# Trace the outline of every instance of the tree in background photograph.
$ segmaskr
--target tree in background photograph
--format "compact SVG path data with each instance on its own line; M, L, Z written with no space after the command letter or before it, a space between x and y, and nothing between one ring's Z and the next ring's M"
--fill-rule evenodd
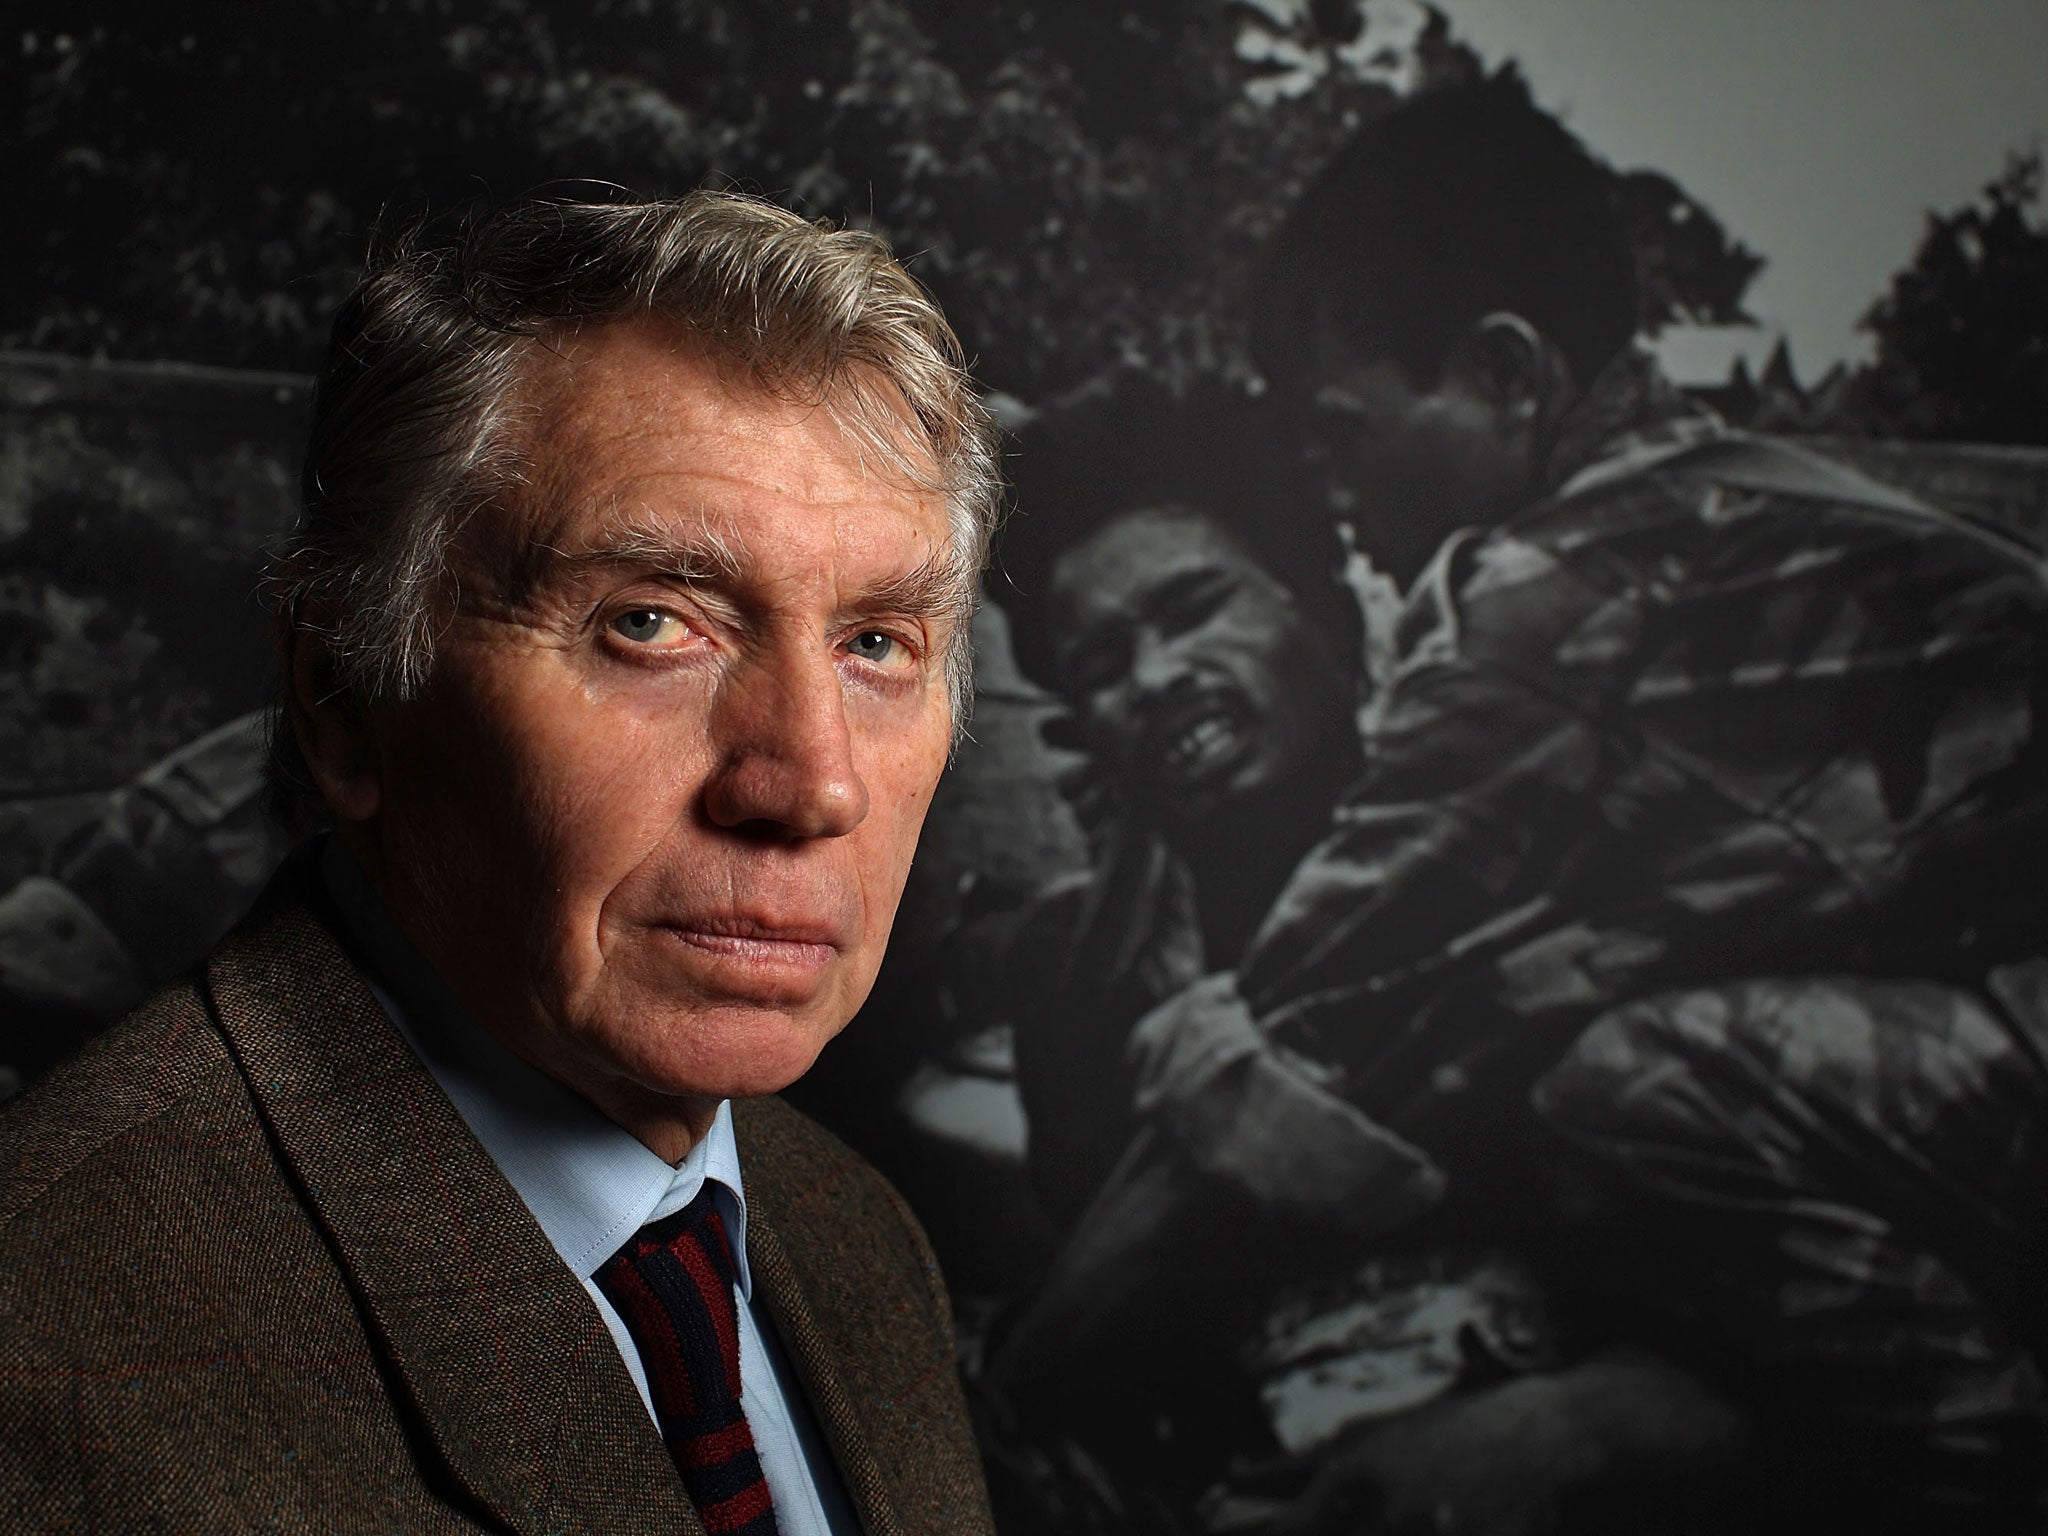
M1868 426L1879 435L2017 444L2048 444L2048 228L2042 210L2043 163L2037 152L2013 157L2002 174L1985 186L1980 199L1948 213L1931 213L1919 251L1862 322L1877 341L1877 359L1856 382L1857 396Z
M30 277L7 298L0 328L11 345L273 367L305 367L371 221L486 191L512 192L573 175L669 194L706 181L739 180L808 211L875 225L913 257L1001 387L1028 398L1075 382L1112 360L1146 360L1168 370L1212 361L1224 297L1303 169L1349 125L1392 100L1392 86L1373 72L1335 70L1283 99L1254 89L1272 70L1238 57L1237 36L1267 10L1210 0L1139 11L1067 0L966 7L925 0L678 1L404 0L375 10L318 0L260 15L217 3L87 25L55 5L21 20L26 132L8 178L43 209ZM1445 45L1439 67L1456 68L1463 55Z
M1254 261L1301 187L1346 136L1407 95L1474 77L1480 66L1441 11L1413 0L1188 0L1144 9L1070 0L965 6L934 0L395 0L371 10L331 0L253 12L218 0L83 19L51 0L30 0L0 70L22 104L21 133L0 174L13 205L38 209L1 298L0 459L0 736L12 768L0 793L0 892L29 875L62 879L67 840L103 823L107 796L263 702L264 674L255 551L289 521L304 377L372 227L477 195L595 177L654 194L737 180L810 212L879 228L939 294L1013 419L1114 372L1184 393L1216 378L1243 389L1254 376L1239 332ZM1644 327L1735 308L1756 260L1670 179L1639 171L1617 179L1646 271ZM924 864L939 888L1019 857L976 830L971 806L952 833L942 813ZM14 965L45 991L59 943L51 919ZM1004 739L992 700L982 734Z
M82 23L69 7L32 0L5 68L25 105L21 141L0 174L16 205L41 209L19 278L0 299L0 344L65 353L305 369L372 223L485 192L513 193L566 177L601 179L651 194L734 180L808 211L878 227L940 296L993 386L1030 401L1117 366L1167 378L1247 371L1236 325L1253 258L1305 180L1348 133L1404 95L1478 72L1441 11L1413 0L1190 0L1143 8L1064 0L965 6L933 0L395 0L372 11L330 0L256 12L215 1ZM1636 171L1618 179L1651 277L1644 323L1733 316L1759 261L1668 177Z
M1620 174L1617 184L1618 208L1636 260L1639 332L1652 336L1671 323L1706 325L1754 323L1742 304L1748 289L1766 264L1764 258L1730 235L1708 209L1663 172L1641 169Z

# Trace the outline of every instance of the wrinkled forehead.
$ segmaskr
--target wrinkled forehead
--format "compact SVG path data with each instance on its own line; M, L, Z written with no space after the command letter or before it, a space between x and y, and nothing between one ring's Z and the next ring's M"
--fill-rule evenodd
M831 444L862 476L888 481L900 489L938 489L942 478L929 442L897 384L873 368L851 368L830 380L784 377L743 362L698 331L657 314L561 330L539 339L522 370L518 389L519 429L533 449L568 455L608 451L613 445L687 441L696 452L721 444L742 447L800 434L812 445Z
M526 568L602 534L609 541L653 523L688 527L707 545L747 539L738 509L773 505L854 552L853 546L909 532L919 560L945 554L950 524L929 455L917 463L914 441L879 447L843 401L775 392L684 328L656 318L589 327L538 343L511 405L505 436L514 468L500 505L476 522L466 543L481 563Z

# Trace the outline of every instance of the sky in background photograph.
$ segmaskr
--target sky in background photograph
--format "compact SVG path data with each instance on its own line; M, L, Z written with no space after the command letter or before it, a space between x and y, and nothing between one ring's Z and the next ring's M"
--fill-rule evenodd
M1646 5L1637 0L1441 0L1457 34L1491 64L1519 60L1540 103L1557 112L1594 149L1621 168L1653 167L1671 174L1769 263L1749 292L1749 307L1765 330L1785 335L1801 378L1815 379L1837 362L1864 359L1872 349L1856 322L1915 252L1930 210L1949 210L1975 197L2014 153L2040 148L2048 130L2048 3L2035 0L1697 0Z

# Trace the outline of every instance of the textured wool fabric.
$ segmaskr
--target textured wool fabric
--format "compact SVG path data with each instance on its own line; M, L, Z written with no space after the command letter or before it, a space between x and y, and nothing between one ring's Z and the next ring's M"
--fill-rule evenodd
M304 868L294 869L193 980L170 987L0 1111L0 1531L111 1530L700 1533L704 1529L595 1307L440 1089L402 1042L314 909ZM841 1144L778 1100L734 1106L749 1195L749 1265L757 1292L808 1395L862 1522L872 1536L942 1536L990 1531L986 1498L955 1371L949 1311L929 1247L893 1189Z
M681 1210L643 1228L599 1268L594 1280L626 1323L642 1358L665 1442L710 1536L775 1536L777 1528L769 1489L741 1401L741 1368L735 1269L723 1220L708 1185Z

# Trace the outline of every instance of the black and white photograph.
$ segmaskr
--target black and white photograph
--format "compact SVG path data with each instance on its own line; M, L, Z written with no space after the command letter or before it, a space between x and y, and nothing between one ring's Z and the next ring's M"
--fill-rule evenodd
M326 1266L365 1367L209 1332L145 1358L58 1337L65 1275L146 1264L146 1235L1 1284L0 1430L0 1515L8 1529L636 1529L635 1480L673 1477L657 1440L615 1449L547 1378L450 1436L405 1328L450 1329L427 1282L376 1269L375 1199L347 1226L323 1204L412 1121L333 1107L328 1070L279 1054L332 1144L304 1160L279 1077L223 1023L232 935L291 878L317 884L405 1062L520 1232L468 1281L504 1310L565 1240L410 1021L409 966L467 1027L677 1168L705 1130L669 1146L515 1030L415 927L371 860L316 719L383 720L377 656L308 682L295 604L397 601L302 575L354 451L404 462L444 397L406 383L424 428L345 392L453 342L379 332L371 272L427 274L445 237L463 304L530 268L539 316L619 317L602 257L564 255L578 221L709 188L893 250L911 309L954 332L1002 482L970 627L973 686L919 791L900 752L787 842L903 846L858 985L793 1069L699 1096L737 1127L748 1179L714 1246L734 1407L763 1449L743 1494L701 1480L615 1258L532 1286L595 1340L638 1433L637 1386L707 1532L1000 1531L1006 1536L2003 1536L2048 1531L2048 194L2048 9L2034 0L1152 0L433 0L75 7L25 0L0 39L15 109L0 364L0 1250L57 1253L61 1186L144 1234L210 1219L98 1173L93 1070L145 1093L133 1022L196 986L184 1031L222 1029L247 1121L161 1119L166 1138L237 1138L311 1214L276 1261ZM619 724L545 786L498 789L579 726L531 701L532 739L468 757L448 805L538 804L595 850L687 771ZM373 1453L278 1415L279 1382L302 1370L306 1396L375 1392L424 1490L331 1502ZM846 426L859 484L893 484L890 430L935 434L956 558L973 436L890 371L892 426ZM819 373L810 425L745 426L763 474L809 475L832 385ZM432 911L498 911L490 864L436 853ZM535 441L570 443L583 416L533 365L516 389ZM420 584L422 648L467 633L450 555ZM952 1507L953 1466L931 1415L957 1415L988 1503ZM183 1420L184 1391L220 1393L249 1471ZM823 1129L755 1131L739 1101L771 1092ZM260 1317L286 1305L263 1252L234 1250ZM884 1331L903 1286L933 1365ZM821 1300L816 1329L779 1300L783 1264ZM930 1297L893 1270L895 1245L936 1259ZM499 1454L545 1494L509 1494L474 1469ZM826 1469L797 1513L778 1456ZM765 1374L795 1406L768 1426L753 1394ZM506 484L554 485L535 448ZM781 1247L819 1205L827 1241ZM646 542L621 478L614 521ZM569 889L579 848L535 878Z

